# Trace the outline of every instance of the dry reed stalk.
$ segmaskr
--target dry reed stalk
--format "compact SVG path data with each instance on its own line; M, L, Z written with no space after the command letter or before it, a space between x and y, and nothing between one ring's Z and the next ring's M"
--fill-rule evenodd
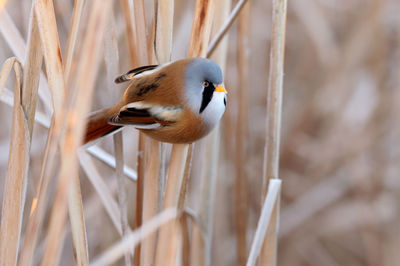
M155 9L155 37L154 47L155 53L158 63L162 64L167 62L171 60L172 42L173 25L174 11L174 0L155 1L156 4Z
M113 135L114 149L116 168L115 175L118 182L118 189L117 191L119 207L119 214L118 218L122 229L122 236L127 235L130 231L127 214L128 210L127 205L127 196L125 182L123 174L124 163L123 148L123 143L122 132L118 131ZM108 88L110 93L115 96L116 89L113 80L117 76L119 71L118 66L119 57L118 48L116 37L114 17L111 12L109 19L109 24L106 29L104 47L105 56L104 59L106 64L107 72ZM125 257L125 265L131 265L132 250L126 252Z
M0 242L0 254L5 251L4 255L0 255L0 264L12 265L16 265L16 253L18 249L22 218L26 194L27 172L29 161L29 154L26 154L27 158L18 158L20 160L20 170L23 175L13 178L13 182L10 185L17 190L13 192L7 190L11 188L5 185L4 196L8 198L3 200L3 204L9 204L8 201L12 202L11 206L3 207L2 220L2 228L10 228L2 231ZM28 41L28 52L26 56L23 77L22 87L20 92L15 91L14 96L14 110L22 107L24 119L26 120L28 133L28 143L22 142L19 144L22 145L21 152L25 149L29 152L33 129L37 98L40 68L42 63L42 58L41 47L36 20L32 9L31 13L29 34ZM7 251L3 250L3 243L7 243ZM10 235L14 235L15 239L10 239ZM10 149L10 154L9 159L13 156ZM16 131L11 134L21 134ZM18 129L13 126L13 131ZM17 98L22 96L22 100ZM11 228L10 223L14 224ZM20 93L23 95L18 95Z
M88 265L89 260L87 238L85 223L83 212L82 198L80 186L78 168L75 168L75 173L72 172L72 178L68 198L68 207L73 244L74 254L76 265Z
M42 225L46 209L47 203L48 190L50 185L50 181L51 175L48 173L53 173L53 169L49 168L49 165L53 165L52 160L54 160L54 155L52 158L49 154L55 154L57 146L54 140L54 121L52 121L47 138L41 171L39 176L38 187L36 194L33 198L36 200L36 204L35 208L31 207L30 215L26 229L24 242L21 251L21 255L19 261L19 265L29 265L33 264L33 255L36 247L37 241L41 231L41 225Z
M130 10L131 10L131 8L129 0L121 0L121 7L125 21L125 28L127 41L128 45L130 60L132 67L134 67L136 62L138 62L138 57L135 46L136 40L136 32L134 26L133 28L133 23Z
M263 205L261 214L259 219L253 242L251 248L248 260L246 266L255 266L257 258L260 254L263 243L266 236L267 230L270 224L270 219L272 219L274 210L276 205L279 200L280 191L281 187L281 179L270 179L269 182L268 191Z
M266 138L264 160L263 187L263 197L266 197L268 186L268 180L274 178L279 178L279 153L282 103L283 77L284 52L285 42L286 20L287 0L273 0L272 29L270 59L270 67L268 84L266 132ZM279 214L279 198L275 204L274 209L260 256L260 265L274 266L277 262L277 225Z
M69 212L74 252L77 265L88 265L89 259L85 224L83 212L82 199L78 170L77 167L73 174L71 187L69 192L68 201ZM75 48L80 20L83 8L83 0L74 1L73 14L67 45L67 56L64 65L64 70L65 80L69 80L73 55Z
M13 178L15 183L10 184L13 188L18 190L13 192L9 191L10 187L5 186L4 194L5 198L2 203L6 205L9 200L12 204L3 209L2 218L2 228L9 228L1 234L0 243L1 252L5 252L0 260L1 264L16 265L16 253L18 249L22 218L26 195L25 195L27 179L27 172L29 161L29 157L25 158L21 157L20 166L22 175L17 178ZM40 68L42 63L42 57L41 48L37 25L33 10L30 21L30 27L28 41L28 52L26 56L23 76L22 87L20 90L21 95L14 94L14 110L19 110L15 108L23 108L23 114L26 120L28 133L29 135L29 143L21 142L22 147L21 152L25 149L29 152L33 129L37 98ZM7 250L3 250L2 243L7 243ZM10 238L10 235L14 235L15 239ZM11 134L19 134L17 131ZM22 100L17 98L22 96ZM11 228L10 223L14 224ZM9 159L12 156L10 152Z
M199 175L200 183L200 197L198 201L197 212L202 222L202 227L194 225L192 231L192 242L190 246L191 250L191 265L211 265L213 226L213 222L214 204L217 172L219 160L220 134L220 128L218 125L203 142L199 142L199 145L204 145L201 156L202 158L201 174ZM212 35L216 35L228 18L231 5L231 0L225 0L223 1L217 1L215 5L213 29ZM216 49L212 56L213 60L220 65L222 72L225 73L225 69L228 44L228 39L225 34L225 37Z
M143 191L143 223L147 222L159 212L162 179L160 170L161 164L161 143L152 139L148 139L148 149L146 153L147 157ZM149 37L155 41L149 43L148 51L155 51L155 56L160 64L170 61L172 46L173 18L174 0L170 0L168 1L155 1L154 14L154 37ZM156 234L152 234L141 243L141 265L153 265L156 243ZM149 58L152 58L149 53Z
M210 57L218 46L220 42L224 37L227 32L237 17L247 0L240 0L233 9L231 13L225 23L220 29L219 31L212 40L209 45L207 52L207 57Z
M146 223L152 218L159 212L160 182L160 142L150 139L149 138L147 145L148 149L146 153L147 156L145 174L144 179L143 196L142 223ZM141 252L140 259L140 265L153 265L154 261L154 256L156 241L156 234L152 234L142 241L140 252Z
M188 149L188 145L184 144L175 144L172 148L168 176L163 203L163 210L178 206L179 194L183 180L184 170ZM160 228L156 250L155 265L175 265L177 252L177 221L173 221Z
M37 20L46 68L49 84L52 91L52 97L54 109L54 113L49 132L48 138L46 144L42 166L38 184L39 188L36 196L37 204L31 215L27 226L27 230L21 257L21 265L27 265L31 264L38 236L41 230L41 226L43 222L47 200L47 193L53 173L55 156L59 137L61 133L61 128L62 120L61 116L62 100L64 98L65 88L59 43L54 13L54 9L51 2L46 5L41 1L34 1L32 8Z
M118 198L120 213L120 217L122 229L123 236L127 235L130 230L128 222L127 211L127 197L125 187L125 181L123 177L123 167L124 163L123 156L123 149L122 132L118 132L113 135L114 147L116 163L116 177L118 180ZM131 260L133 249L126 251L125 256L125 265L131 265Z
M92 155L92 156L97 158L102 161L107 165L113 168L116 168L115 157L105 151L97 146L89 146L86 151ZM124 173L127 178L129 178L130 181L135 182L137 181L137 174L135 170L126 165L124 165Z
M149 62L148 61L148 56L147 51L148 53L147 44L147 27L145 13L144 0L137 0L133 2L133 12L135 20L136 40L135 46L136 48L136 52L138 57L138 61L135 63L139 63L139 65L144 65Z
M248 98L249 92L248 90L250 82L249 73L250 50L251 14L251 1L248 1L239 16L238 22L237 51L238 78L237 97L237 119L236 136L235 167L235 207L237 238L237 251L238 265L245 265L247 258L247 233L248 221L247 217L249 216L248 209L248 192L249 184L248 175L246 169L247 164L244 163L248 157L247 145L248 141Z
M128 43L130 48L131 58L131 66L135 67L148 64L148 49L147 45L148 43L146 31L147 29L144 4L143 0L131 2L133 10L132 14L134 19L131 19L130 13L125 15L126 24L133 22L134 27L133 30L134 36L128 36ZM133 228L137 228L142 225L143 209L143 196L145 168L146 148L146 137L140 132L138 132L138 142L137 165L137 174L136 195L135 222ZM134 263L136 266L140 265L141 246L139 243L134 252ZM129 2L123 3L125 6L129 6ZM130 27L127 24L127 29Z
M121 215L116 201L113 197L111 192L109 188L102 178L97 169L91 157L84 151L80 151L79 154L80 163L82 167L96 191L99 196L101 201L105 208L118 233L122 236Z
M103 35L109 12L112 8L111 1L101 2L95 2L89 19L87 35L83 43L81 56L77 67L76 76L74 80L70 82L71 86L70 98L67 102L69 104L65 118L65 136L61 139L62 152L61 165L59 181L52 210L47 238L47 242L42 261L42 265L54 265L57 261L63 241L59 241L59 237L64 228L65 220L65 205L71 181L70 172L77 173L77 167L76 152L81 142L84 131L85 116L89 110L91 102L91 93L92 93L99 60L99 54L101 47Z
M30 135L27 118L25 111L28 106L22 101L23 96L22 85L22 70L21 65L16 58L9 58L4 64L0 74L0 93L3 89L6 81L12 70L14 70L14 104L12 120L12 127L9 156L2 207L0 242L0 265L16 265L19 244L26 189L26 185L29 161Z
M188 57L205 57L206 55L212 26L213 16L215 8L215 0L204 2L206 1L197 0L196 2L191 32L188 53Z
M136 195L136 199L135 218L134 216L135 221L133 229L139 228L142 224L143 216L143 208L144 186L145 163L146 149L146 145L145 141L146 141L144 134L138 131L138 142L137 165L137 172ZM140 265L141 247L141 243L139 243L134 252L134 262L135 266Z
M78 31L82 14L83 8L84 0L75 0L74 3L72 18L71 22L70 31L68 36L67 47L66 56L64 62L64 72L65 80L69 80L70 73L71 69L71 65L73 57L73 52L75 51L75 47L77 39Z
M188 57L204 57L206 54L207 45L210 37L215 1L203 1L197 0L195 8L194 15L189 46ZM171 207L177 206L180 198L180 191L182 191L182 184L187 184L184 180L185 165L187 160L188 149L188 145L184 144L175 144L172 147L168 177L163 204L163 209ZM175 265L177 258L179 242L179 222L175 220L164 226L160 229L156 252L156 265Z
M109 265L119 259L126 251L131 249L141 242L144 239L155 232L158 228L167 223L171 220L178 218L179 213L175 208L170 208L165 210L134 231L105 251L97 257L93 259L93 261L90 265L92 266Z
M180 223L182 234L182 243L181 260L182 266L187 266L191 265L190 262L190 250L191 246L190 239L190 231L188 221L189 217L185 212L180 218Z
M16 26L8 14L6 10L3 10L0 14L0 31L8 44L10 48L18 59L23 64L25 63L26 55L26 50L25 42L23 38L18 30ZM50 112L52 110L52 106L51 97L47 83L46 78L42 72L40 75L41 77L39 83L39 96L43 103L45 107L47 112Z

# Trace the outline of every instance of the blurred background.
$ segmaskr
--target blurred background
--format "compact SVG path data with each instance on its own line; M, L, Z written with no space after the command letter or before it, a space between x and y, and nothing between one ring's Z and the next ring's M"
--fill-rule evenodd
M280 161L280 177L283 181L279 227L278 266L335 266L339 265L392 266L400 264L400 215L399 211L400 191L400 151L399 147L400 129L400 2L396 0L289 0L288 7L284 74L283 107ZM229 33L227 62L225 73L225 84L229 91L227 111L221 124L221 146L213 214L212 265L238 265L237 198L239 194L245 207L245 238L248 253L260 213L263 165L271 25L271 1L250 0L250 19L248 23L248 43L239 52L241 38L236 21ZM80 176L90 256L97 254L120 239L85 173L81 171ZM186 57L195 1L176 0L172 60ZM47 128L36 123L32 142L27 199L25 212L29 213L32 198L35 192L47 135ZM97 77L93 110L111 105L122 95L124 87L112 84L108 76L110 72L103 61ZM5 95L0 95L2 100L0 104L0 197L7 167L12 112ZM118 65L111 73L125 73L130 67L121 5L116 0L113 21L118 48ZM26 41L31 1L14 0L7 2L5 8ZM62 53L64 55L71 20L73 1L54 0ZM125 163L136 170L137 133L132 129L124 130L124 142L133 149L125 149ZM101 162L95 161L104 179L115 194L117 190L113 170ZM192 174L187 206L195 210L200 175ZM71 236L67 233L61 261L62 265L73 265ZM129 219L133 220L135 193L135 184L127 180ZM0 33L0 64L14 54ZM98 144L112 154L112 138L107 138ZM151 25L153 1L146 1L146 18ZM239 58L242 51L248 56L248 68L244 69ZM85 7L80 35L84 33L89 10ZM244 137L239 148L237 128L243 128ZM43 105L39 104L37 109L50 116ZM12 89L12 78L5 87ZM244 156L237 159L238 148ZM239 93L245 89L245 97ZM244 75L245 82L239 80Z

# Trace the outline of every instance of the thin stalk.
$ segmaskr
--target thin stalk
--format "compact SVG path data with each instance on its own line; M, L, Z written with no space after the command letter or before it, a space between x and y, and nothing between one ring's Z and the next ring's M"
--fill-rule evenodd
M207 57L210 57L213 53L216 48L234 22L247 0L240 0L236 5L232 11L229 17L226 22L221 28L214 38L212 40L209 45L207 52Z
M260 253L263 242L266 236L267 231L271 218L272 220L273 211L276 205L279 200L279 196L281 185L281 179L270 179L269 182L268 192L263 205L261 214L258 223L253 242L251 247L250 254L246 266L254 266L257 258Z
M147 31L146 33L147 27L145 15L144 0L132 1L132 9L135 36L132 38L127 37L129 42L134 41L133 46L135 55L130 58L136 61L131 61L131 66L139 66L148 64ZM134 229L140 227L143 222L144 182L145 168L145 159L147 155L146 144L146 138L143 133L139 132L138 135L138 142L137 169L136 201L135 220ZM139 243L134 252L134 265L139 266L141 259L141 246Z
M284 50L285 40L287 0L273 0L272 29L270 60L270 68L268 86L267 104L266 139L264 161L263 188L263 195L265 198L268 187L268 180L272 178L279 178L278 169L279 171L279 150L280 140L281 118L282 101L283 79ZM260 265L274 266L277 262L277 235L278 227L277 227L279 212L278 200L275 205L270 224L267 231L267 236L264 242L260 257Z
M109 248L104 252L97 257L93 259L93 261L90 265L92 266L109 265L118 260L126 251L131 249L141 242L145 238L156 231L159 227L169 222L170 220L178 218L178 210L171 208L165 210L134 231L118 242Z
M149 138L148 143L147 159L144 184L143 213L143 223L147 222L159 212L160 193L162 181L161 178L161 147L160 142ZM172 43L174 0L162 1L155 1L154 28L154 43L149 42L150 47L148 48L149 52L154 50L157 59L160 64L170 61L172 47ZM156 243L156 234L152 234L142 242L141 257L141 265L153 265Z
M72 182L68 198L68 204L70 221L74 252L77 265L88 265L89 260L88 249L84 216L83 212L82 199L78 170L77 168L75 173L73 173ZM73 54L77 40L78 29L80 24L80 20L83 8L84 0L78 0L74 2L73 14L70 31L68 37L66 59L64 62L64 70L65 80L69 80L73 55Z
M133 26L133 22L130 10L131 10L131 7L129 3L129 0L121 0L121 7L122 11L125 21L125 33L127 40L130 59L131 64L138 62L138 57L135 46L136 40L136 32L134 27Z
M118 181L118 198L120 213L120 217L122 229L123 236L127 235L130 231L128 222L127 211L127 196L125 188L125 184L123 176L123 167L124 163L123 158L123 151L122 132L118 132L113 135L114 144L114 148L116 161L116 177ZM125 254L125 266L131 266L131 259L133 250L128 250Z
M250 14L251 0L244 7L239 17L238 24L237 49L238 81L237 92L238 110L237 119L236 136L235 167L236 174L235 177L235 207L237 239L237 251L238 265L245 265L247 257L247 246L248 208L248 176L246 172L246 164L243 163L248 156L247 150L248 134L248 117L247 113L248 107L248 91L250 79L249 65L250 57L249 47L251 27L250 25L251 13Z

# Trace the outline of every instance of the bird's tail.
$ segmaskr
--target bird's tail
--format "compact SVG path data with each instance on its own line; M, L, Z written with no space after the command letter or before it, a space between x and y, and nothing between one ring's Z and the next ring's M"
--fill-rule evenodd
M86 127L86 131L84 139L83 144L86 144L97 139L109 134L115 131L121 127L117 126L108 124L109 118L116 112L116 108L114 105L113 107L99 110L94 112L90 114Z

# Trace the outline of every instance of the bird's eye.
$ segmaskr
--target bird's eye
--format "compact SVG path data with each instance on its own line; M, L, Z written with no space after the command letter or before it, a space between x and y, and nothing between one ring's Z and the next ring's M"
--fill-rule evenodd
M203 83L203 87L207 88L208 86L209 88L209 84L210 85L208 81L204 81Z

